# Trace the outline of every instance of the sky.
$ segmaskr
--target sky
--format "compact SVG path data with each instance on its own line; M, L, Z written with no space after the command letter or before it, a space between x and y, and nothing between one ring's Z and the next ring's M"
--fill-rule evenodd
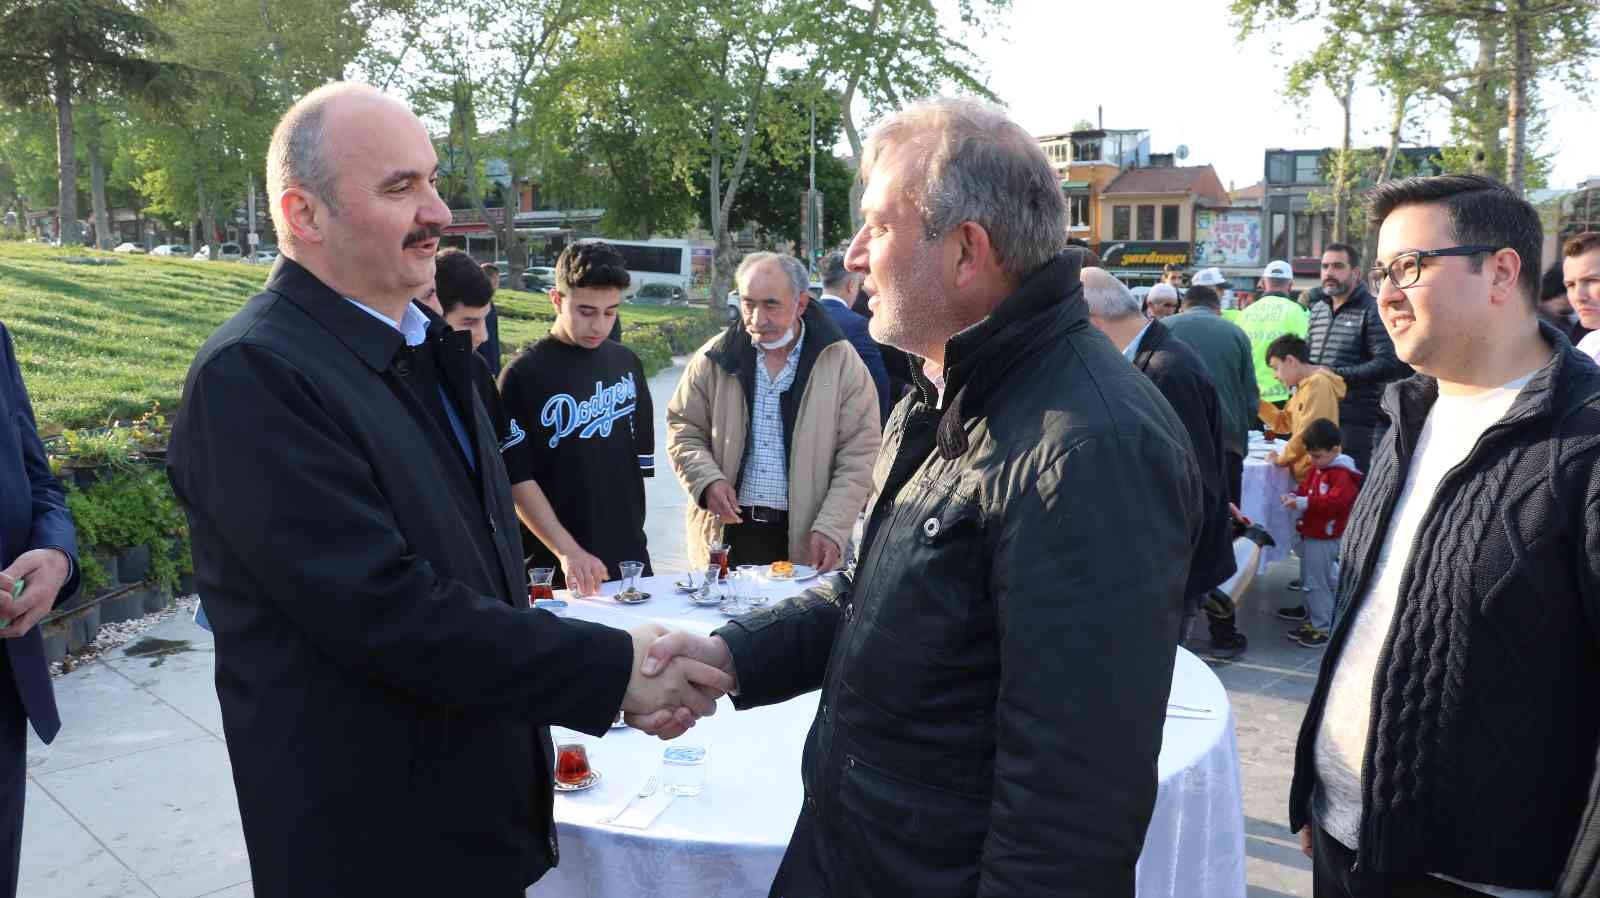
M968 41L987 73L987 83L1023 126L1035 134L1068 131L1078 120L1096 121L1098 106L1103 106L1105 128L1149 128L1154 152L1170 152L1182 143L1190 150L1185 164L1212 164L1229 187L1242 188L1262 180L1265 149L1337 146L1340 140L1340 105L1322 89L1302 109L1284 100L1281 91L1289 66L1321 37L1315 25L1239 43L1228 13L1228 0L1135 0L1113 3L1090 0L1013 0L1013 9L983 38ZM1551 187L1572 187L1591 175L1600 176L1600 91L1587 103L1554 86L1541 89L1551 124L1544 150L1555 151ZM1387 102L1370 88L1357 94L1354 138L1356 145L1386 145ZM1440 107L1405 135L1408 145L1440 144L1448 138L1448 117ZM1600 56L1591 63L1591 83L1600 84ZM941 7L953 7L951 0L940 0Z

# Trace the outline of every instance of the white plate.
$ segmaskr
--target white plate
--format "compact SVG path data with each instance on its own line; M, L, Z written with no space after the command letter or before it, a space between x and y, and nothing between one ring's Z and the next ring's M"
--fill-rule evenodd
M789 575L774 574L771 565L766 567L765 576L769 579L783 581L799 581L809 579L817 575L816 569L807 565L795 564L793 574Z

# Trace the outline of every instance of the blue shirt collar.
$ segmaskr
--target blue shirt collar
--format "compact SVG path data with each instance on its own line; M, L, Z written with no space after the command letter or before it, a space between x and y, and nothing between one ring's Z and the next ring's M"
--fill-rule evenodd
M1130 343L1122 352L1130 362L1134 360L1144 337L1155 320L1150 318Z
M427 317L418 309L415 303L407 303L402 320L397 323L392 319L369 306L351 297L343 297L349 302L366 312L373 317L398 330L403 336L407 346L416 346L425 342L426 334L429 324Z

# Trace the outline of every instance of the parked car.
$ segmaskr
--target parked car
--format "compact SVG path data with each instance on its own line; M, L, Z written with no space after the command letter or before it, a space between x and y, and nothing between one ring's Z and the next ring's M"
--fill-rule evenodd
M143 254L146 252L144 248L138 244L130 242L124 242L115 247L113 252L120 253L126 253Z
M727 308L727 320L731 322L739 320L741 316L740 304L741 304L740 296L737 289L729 291L726 302Z
M629 298L630 302L638 304L666 305L687 304L687 293L683 288L664 283L654 282L644 284Z
M537 266L525 269L523 275L524 289L531 291L547 291L555 286L555 270L550 267Z
M218 261L242 261L243 254L239 244L231 241L222 243L217 246L218 252ZM194 254L193 259L204 261L210 260L209 247L203 247Z
M275 262L279 254L277 247L273 246L260 246L254 254L253 261L259 264L271 264Z
M181 244L164 244L154 247L149 254L156 256L188 256L192 254L192 250L187 245Z

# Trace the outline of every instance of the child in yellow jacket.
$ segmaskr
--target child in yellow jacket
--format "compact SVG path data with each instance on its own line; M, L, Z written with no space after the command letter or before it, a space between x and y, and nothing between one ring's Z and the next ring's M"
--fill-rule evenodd
M1311 422L1325 418L1337 425L1339 421L1339 402L1346 394L1346 386L1342 378L1328 369L1310 364L1308 344L1302 337L1286 333L1272 342L1266 349L1266 362L1280 382L1294 392L1281 410L1266 401L1260 402L1259 413L1261 422L1276 433L1290 435L1282 454L1275 452L1268 453L1267 462L1290 468L1296 482L1302 481L1313 466L1305 448L1303 432Z

